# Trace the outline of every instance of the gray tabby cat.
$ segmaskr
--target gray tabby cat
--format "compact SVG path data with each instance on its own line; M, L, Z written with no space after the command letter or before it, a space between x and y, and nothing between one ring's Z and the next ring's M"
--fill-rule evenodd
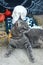
M11 37L8 47L8 50L6 54L8 57L10 55L13 50L14 47L15 49L18 48L22 48L26 49L28 57L29 57L32 62L34 62L34 60L32 52L32 48L29 40L26 34L25 36L25 32L26 33L30 30L26 22L21 21L23 20L18 20L13 26L11 30L12 35L12 39Z
M39 48L43 48L43 28L41 29L42 28L38 29L32 29L29 31L27 31L29 32L25 34L27 35L32 46L32 47L37 48L35 47Z

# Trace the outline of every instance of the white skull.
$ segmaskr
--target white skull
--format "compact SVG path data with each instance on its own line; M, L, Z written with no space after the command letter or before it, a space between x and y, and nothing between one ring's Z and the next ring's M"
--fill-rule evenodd
M23 21L27 14L27 11L25 7L20 5L19 5L15 7L12 14L13 19L12 23L14 24L19 18L20 16Z

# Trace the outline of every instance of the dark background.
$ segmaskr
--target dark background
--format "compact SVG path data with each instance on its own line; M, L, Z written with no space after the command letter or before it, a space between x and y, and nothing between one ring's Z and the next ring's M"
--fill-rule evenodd
M29 14L33 14L34 15L35 14L36 15L40 14L41 16L43 13L43 0L27 0L27 2L22 6L25 6L27 9ZM13 10L13 8L18 5L22 5L20 4L22 3L26 0L0 0L0 12L4 12L7 7L9 9L10 6L10 10L14 11ZM5 4L8 3L7 5ZM4 3L3 4L3 2L4 2Z
M14 6L19 5L25 0L6 0L4 1L8 2L10 6ZM25 6L30 6L32 0L28 0L24 6L27 7Z
M9 4L5 7L14 7L18 5L22 5L20 4L24 2L24 0L4 0L7 4L8 3ZM25 7L29 7L31 4L31 0L28 0L24 5ZM6 8L2 6L6 6L4 5L1 6L0 4L0 12L4 12ZM3 2L3 0L1 2L1 0L0 1L2 4Z

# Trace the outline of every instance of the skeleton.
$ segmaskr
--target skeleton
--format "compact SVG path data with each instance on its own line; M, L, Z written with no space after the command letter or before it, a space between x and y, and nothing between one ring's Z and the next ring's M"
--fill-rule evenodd
M32 48L30 42L28 38L28 37L24 34L30 30L28 27L27 23L22 21L23 20L18 20L15 24L15 26L14 24L11 30L12 35L12 39L11 37L8 47L8 52L7 50L6 56L9 56L13 50L14 47L14 49L17 48L25 48L27 52L27 54L31 61L34 62L34 58L32 52ZM28 31L28 29L29 29L29 30Z

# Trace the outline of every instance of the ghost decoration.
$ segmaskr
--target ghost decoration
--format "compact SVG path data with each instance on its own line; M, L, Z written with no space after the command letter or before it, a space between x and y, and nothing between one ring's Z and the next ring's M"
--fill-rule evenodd
M13 17L12 21L13 25L19 18L20 16L22 20L24 20L27 14L27 11L25 7L20 5L19 5L15 7L12 14L12 19Z

